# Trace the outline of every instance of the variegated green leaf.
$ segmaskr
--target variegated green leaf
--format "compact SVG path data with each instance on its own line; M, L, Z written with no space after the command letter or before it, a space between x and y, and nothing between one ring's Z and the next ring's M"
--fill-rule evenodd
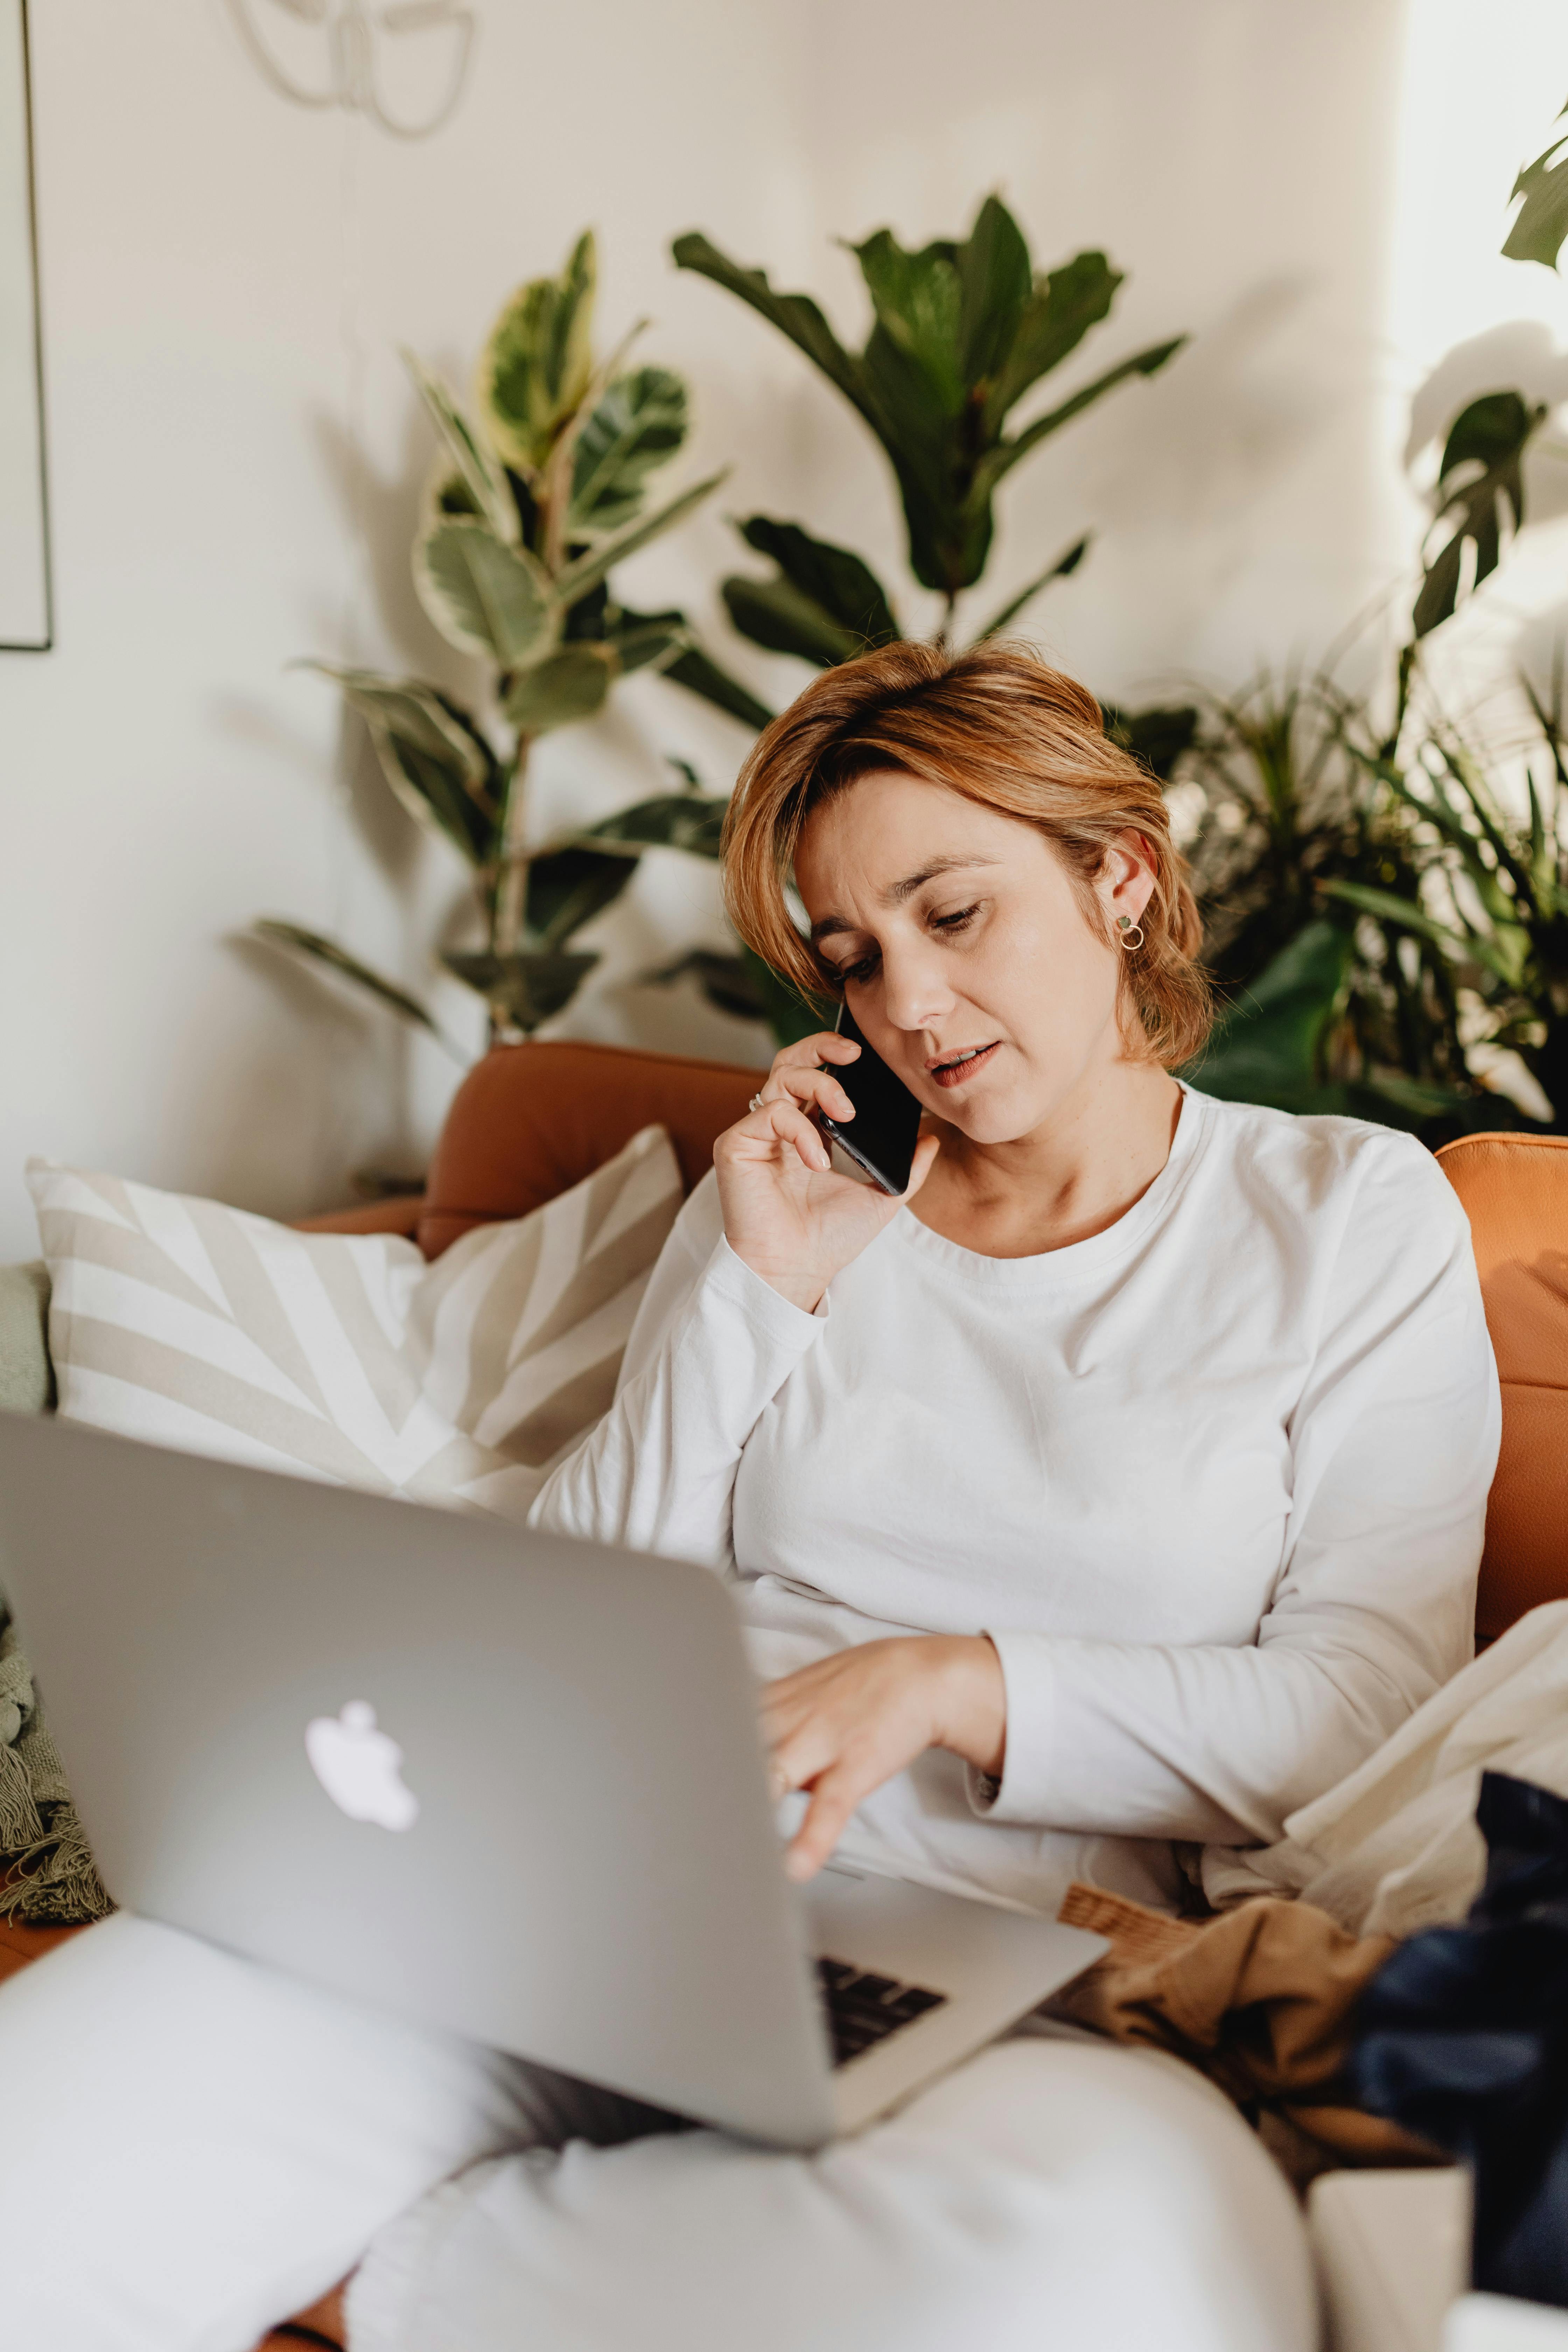
M482 521L459 517L437 520L417 544L414 568L416 585L429 617L454 646L495 660L506 671L539 655L558 634L561 615L548 573L526 548L504 545Z
M688 427L687 394L682 380L667 370L649 366L612 381L582 425L573 454L573 481L567 519L574 532L595 532L618 529L631 521L640 509L648 476L673 457L683 444Z
M468 1058L446 1034L425 1005L411 993L326 936L282 919L259 919L251 927L253 934L272 945L281 947L328 969L408 1022L425 1030L459 1062Z
M498 1020L530 1035L543 1022L564 1009L583 981L599 960L595 953L539 949L501 956L487 951L445 953L441 960L453 975L484 997Z
M466 490L473 510L504 543L515 545L521 536L517 507L498 460L462 412L450 390L406 347L401 353L420 396Z
M365 670L310 662L305 666L334 680L352 707L365 719L384 775L398 800L415 819L439 831L473 864L483 866L492 856L505 780L493 751L471 719L439 690L420 681L391 679Z
M522 736L535 736L593 716L602 708L620 665L613 647L599 642L576 642L563 646L546 658L518 672L506 698L506 715Z
M542 467L562 430L586 396L593 378L592 330L597 256L592 231L581 236L560 277L538 278L519 289L500 312L481 357L479 373L479 404L491 436L504 458L528 476Z
M573 604L605 579L613 567L683 520L727 478L724 468L673 499L652 514L603 541L589 552L563 567L556 580L556 592L563 604Z

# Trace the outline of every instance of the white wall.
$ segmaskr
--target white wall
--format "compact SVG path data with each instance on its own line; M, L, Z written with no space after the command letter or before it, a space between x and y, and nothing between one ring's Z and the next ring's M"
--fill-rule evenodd
M600 0L592 12L482 0L476 75L457 120L427 143L403 145L345 116L293 110L261 82L221 0L34 0L36 105L58 647L0 663L0 1258L33 1246L19 1164L37 1150L289 1214L341 1198L355 1164L420 1160L454 1077L449 1063L235 936L258 910L322 924L426 987L430 941L464 877L396 814L324 685L285 665L310 652L429 668L443 659L408 585L407 541L429 448L393 351L407 341L460 378L502 293L558 259L585 220L603 236L605 338L648 311L647 352L689 372L700 407L691 469L731 460L734 478L706 518L640 559L626 587L687 603L763 691L785 695L799 673L725 641L711 587L733 554L721 509L794 514L898 570L900 530L889 487L856 422L759 321L667 261L669 236L691 225L859 320L855 268L830 240L890 221L910 239L961 227L985 187L1004 188L1046 263L1099 243L1131 274L1120 310L1076 364L1087 374L1142 342L1188 329L1196 340L1163 378L1129 388L1014 478L982 610L1088 525L1100 534L1089 564L1039 612L1042 636L1101 691L1149 695L1187 672L1236 680L1262 656L1312 655L1397 576L1415 512L1396 470L1411 393L1449 340L1506 319L1522 272L1485 273L1494 222L1444 216L1442 236L1479 257L1453 324L1394 294L1433 248L1421 191L1473 176L1462 139L1434 153L1401 131L1415 74L1426 119L1472 87L1475 57L1436 0L1413 0L1411 50L1401 0ZM566 1020L580 1032L750 1057L759 1037L635 976L718 916L710 873L656 859L606 932L605 971ZM637 680L613 719L546 747L539 822L598 811L655 784L660 751L681 751L726 785L747 737L660 681ZM1493 0L1488 24L1537 43L1489 91L1481 201L1541 140L1568 71L1568 45L1538 0ZM449 987L442 1009L474 1034L472 1005Z

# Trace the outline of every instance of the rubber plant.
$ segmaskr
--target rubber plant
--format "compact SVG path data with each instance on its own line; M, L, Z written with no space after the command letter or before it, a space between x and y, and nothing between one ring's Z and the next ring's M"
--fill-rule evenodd
M855 408L884 454L902 504L910 568L917 583L944 599L939 636L952 638L959 600L982 579L993 547L995 492L1016 466L1121 383L1155 374L1183 347L1180 336L1136 352L1020 425L1015 412L1110 313L1123 278L1100 251L1084 251L1045 275L1037 272L1019 225L994 194L984 200L967 236L908 251L887 227L854 247L874 314L864 349L849 351L810 296L775 292L763 271L733 262L700 231L679 236L671 248L678 266L705 276L748 305L791 341ZM888 590L861 555L811 534L801 523L754 514L736 523L744 544L772 565L770 573L730 575L721 590L732 625L753 645L825 668L910 634ZM668 977L691 969L712 1000L728 1010L768 1018L780 1036L818 1013L777 995L755 960L698 952L669 967ZM1192 736L1197 714L1185 709L1107 713L1111 731L1163 773ZM1042 589L1076 571L1090 544L1082 533L976 630L973 643L1006 630Z
M593 355L595 240L585 231L561 271L521 286L502 307L481 353L472 411L411 352L404 355L438 438L440 453L413 550L414 579L424 611L448 643L489 667L489 711L482 718L431 681L314 662L365 721L385 780L404 807L457 849L472 868L485 944L440 955L445 967L485 999L491 1040L530 1033L566 1006L597 956L572 944L578 930L622 894L644 849L656 844L715 855L723 803L688 788L647 800L603 823L534 847L526 791L531 748L542 735L599 713L620 677L652 669L755 727L769 712L701 649L681 611L637 612L616 596L611 572L625 559L680 523L720 483L716 473L650 508L649 481L681 449L689 425L686 385L662 366L626 367L628 339L602 364ZM412 1023L443 1035L428 1006L336 941L294 922L268 918L255 926L260 936L334 971Z

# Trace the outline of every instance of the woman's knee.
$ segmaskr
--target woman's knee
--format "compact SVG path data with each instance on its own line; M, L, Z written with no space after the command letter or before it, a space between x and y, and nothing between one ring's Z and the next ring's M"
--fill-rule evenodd
M867 2140L880 2163L931 2164L949 2182L962 2179L987 2232L1003 2232L1025 2276L1035 2279L1047 2308L1097 2319L1100 2349L1159 2341L1164 2352L1304 2352L1316 2342L1316 2307L1309 2250L1295 2198L1270 2158L1226 2098L1190 2068L1163 2054L1079 2040L1016 2039L996 2045L923 2094Z

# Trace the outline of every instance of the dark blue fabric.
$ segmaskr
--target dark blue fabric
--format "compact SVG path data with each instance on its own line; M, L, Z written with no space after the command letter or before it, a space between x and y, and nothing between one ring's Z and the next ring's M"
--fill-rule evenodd
M1485 1884L1464 1925L1430 1929L1401 1945L1369 1985L1358 2010L1350 2074L1361 2104L1449 2151L1471 2167L1475 2193L1471 2283L1479 2289L1568 2308L1568 1801L1509 1775L1484 1773L1476 1817L1489 1853Z

